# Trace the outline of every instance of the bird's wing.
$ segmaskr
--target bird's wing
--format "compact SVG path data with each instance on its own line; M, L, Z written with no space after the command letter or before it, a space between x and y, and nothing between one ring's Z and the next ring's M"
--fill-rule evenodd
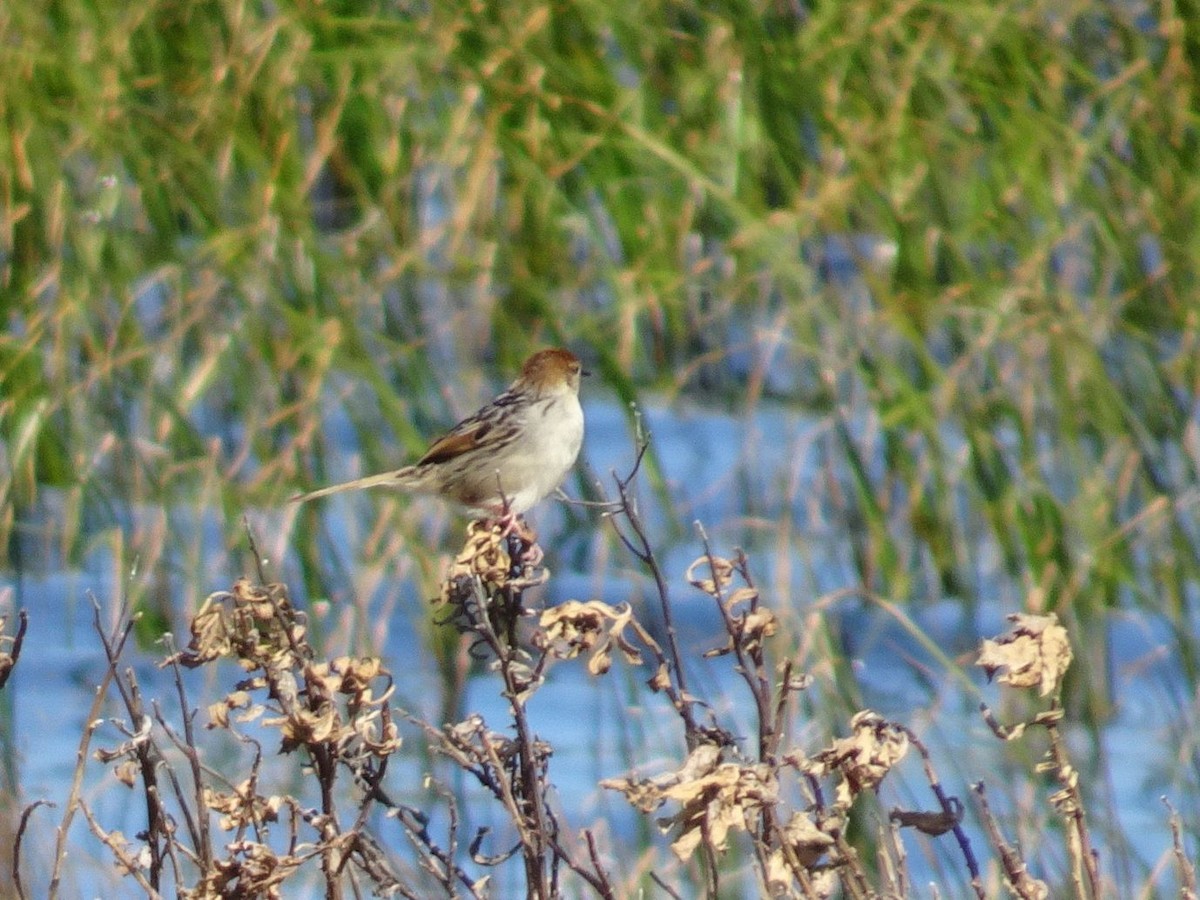
M444 462L455 458L478 447L482 438L491 429L487 422L465 422L433 443L422 457L418 460L417 465Z
M435 464L451 460L483 447L486 452L495 453L507 447L521 430L524 417L509 410L514 405L507 391L478 413L461 422L449 432L434 442L415 465Z
M503 433L514 429L492 419L485 419L473 417L464 421L432 444L415 465L434 464L449 461L474 450L485 444L498 447L507 443L511 436Z

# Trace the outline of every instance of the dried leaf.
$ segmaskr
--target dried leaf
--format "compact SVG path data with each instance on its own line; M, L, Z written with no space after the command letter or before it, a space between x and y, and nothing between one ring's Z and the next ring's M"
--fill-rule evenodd
M1057 617L1052 613L1045 616L1014 614L1007 617L1015 625L1010 631L995 640L984 640L976 663L986 670L990 679L999 669L1008 669L998 678L1001 682L1016 687L1039 687L1039 694L1044 697L1056 692L1072 659L1072 653L1066 630L1058 623Z
M784 829L784 838L792 848L801 863L807 867L814 866L820 859L836 842L833 836L820 828L806 812L794 812ZM840 827L841 823L839 819L828 819L825 826L835 825Z
M516 662L510 662L508 668L509 674L513 681L516 691L514 698L518 703L524 704L536 689L545 681L541 675L536 675L534 669L524 663Z
M660 664L655 673L646 683L654 692L660 692L670 687L670 679L668 667L665 662Z
M912 827L929 836L939 836L952 829L961 821L964 810L962 804L952 797L952 811L913 811L894 809L889 813L889 819L897 823L902 827Z
M291 715L263 720L263 724L270 726L278 725L284 738L281 747L281 752L287 753L300 746L332 740L339 725L339 717L333 704L325 703L320 706L318 710L297 709Z
M244 711L234 717L234 721L240 724L251 722L256 720L266 712L266 707L261 704L256 704L249 707Z
M394 722L389 721L380 728L378 712L368 716L360 716L354 723L354 728L366 752L376 757L383 758L397 752L401 747L402 743L397 726Z
M603 645L599 647L589 660L587 667L590 674L595 675L599 675L607 673L611 667L612 660L611 647L611 643L606 641Z
M209 717L208 728L229 728L229 715L230 707L223 701L219 701L211 704L207 707Z
M907 734L903 729L871 711L865 710L856 714L851 721L852 736L834 741L830 747L817 753L812 759L827 771L838 771L843 777L837 788L839 804L848 806L860 792L876 787L892 767L904 757L909 745Z
M773 636L777 630L777 618L771 610L765 608L761 608L746 614L741 620L741 631L743 646L748 650L757 649L762 643L764 639Z
M126 760L115 767L113 771L116 778L128 787L132 788L137 782L141 769L139 764L134 760Z
M590 651L589 672L594 675L605 674L611 667L614 644L630 664L637 665L643 661L640 652L625 636L625 628L632 626L639 637L644 640L648 637L633 618L631 606L627 602L614 607L599 601L585 602L570 600L543 612L539 620L539 628L534 637L534 645L560 659L569 659Z
M230 595L225 592L217 592L207 597L189 625L191 639L186 649L174 655L172 659L189 668L194 668L232 653L232 646L224 599Z
M540 649L547 649L559 659L572 658L592 648L600 639L604 631L604 624L608 614L608 606L597 601L585 602L570 600L542 612L539 621L539 631L533 640Z
M341 693L361 696L370 692L369 684L374 679L389 674L383 667L380 659L376 657L363 657L358 659L350 658L344 658L338 667L342 673L342 682L340 688Z
M466 543L456 558L443 582L442 601L449 602L447 594L459 578L479 578L490 593L503 588L508 582L512 568L512 561L507 551L507 542L502 535L502 528L498 523L482 520L473 520L468 526Z
M763 765L745 765L721 762L722 749L716 744L702 744L693 750L679 770L649 779L612 779L601 782L601 786L622 791L629 802L644 813L651 813L669 800L678 802L681 808L675 815L658 819L658 825L665 831L679 827L679 835L671 846L677 857L687 860L703 840L708 840L718 851L725 848L730 830L747 828L748 817L758 808L777 802L777 786L770 768Z
M664 790L664 797L680 801L683 808L670 820L681 827L681 835L672 845L673 852L682 860L689 859L701 839L707 839L717 851L726 849L729 831L737 829L746 830L749 817L762 806L775 804L777 797L777 787L770 768L763 765L745 766L733 763L723 763L707 774L695 780L683 781Z
M708 594L715 597L720 595L721 591L731 582L735 569L734 565L728 560L721 557L711 556L706 554L696 559L688 568L685 575L686 580L695 587ZM702 566L708 569L710 577L702 577L697 572Z
M599 785L603 788L622 792L630 804L643 813L648 814L653 812L665 802L661 789L651 781L626 778L615 778L600 780Z
M823 857L836 842L833 836L816 825L807 813L797 812L792 815L782 832L787 852L781 847L772 852L767 861L766 878L772 896L814 896L806 892L796 892L795 887L799 874L794 867L798 864L802 868L804 876L810 885L814 883L814 876L820 871L817 867ZM841 819L831 818L826 823L834 830L841 827ZM819 891L816 896L830 896Z

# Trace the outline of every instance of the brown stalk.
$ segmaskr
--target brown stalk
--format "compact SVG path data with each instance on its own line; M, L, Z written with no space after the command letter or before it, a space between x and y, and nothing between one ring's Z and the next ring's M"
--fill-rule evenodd
M66 805L56 836L53 868L47 897L55 900L59 895L64 863L67 852L67 838L75 812L79 808L83 777L91 739L100 723L99 716L106 698L108 688L116 675L116 662L133 627L133 619L129 617L105 644L113 650L100 683L97 687L76 752L76 761ZM89 595L94 608L94 627L103 636L103 629L99 620L100 605L93 595Z
M681 653L679 649L668 584L652 547L640 515L636 497L632 487L649 447L648 439L642 433L639 419L637 448L634 463L628 475L622 478L613 473L619 499L615 509L605 514L622 544L650 573L654 581L667 640L672 681L665 691L684 723L686 746L690 753L702 740L702 734L693 712ZM620 526L618 516L623 516L628 525L629 534Z

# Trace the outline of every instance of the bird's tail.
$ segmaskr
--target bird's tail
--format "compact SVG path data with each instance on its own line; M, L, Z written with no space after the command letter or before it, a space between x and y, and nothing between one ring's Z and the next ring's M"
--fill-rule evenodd
M411 473L412 467L366 477L322 488L309 492L296 495L289 498L289 503L301 503L322 497L347 491L383 486L398 487L405 487Z

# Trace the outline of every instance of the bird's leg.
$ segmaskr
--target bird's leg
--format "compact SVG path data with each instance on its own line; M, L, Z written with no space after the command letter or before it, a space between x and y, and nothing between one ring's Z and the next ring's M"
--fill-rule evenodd
M504 539L508 538L520 531L520 526L522 521L520 516L506 509L495 520L497 524L501 527L500 537Z
M543 554L537 544L537 534L521 515L512 511L511 500L504 491L497 471L497 488L500 502L496 509L497 515L496 521L501 527L500 538L507 541L510 559L521 560L526 566L535 566L540 564Z
M501 538L509 538L516 532L525 543L533 543L536 539L536 533L531 530L520 515L512 510L511 500L504 491L497 472L497 485L500 502L495 509L497 516L496 521L501 527Z
M497 510L495 521L500 527L500 538L506 542L510 559L520 562L527 566L536 566L541 562L542 553L537 543L537 533L521 515L512 511L508 498L502 495L502 503Z
M512 511L507 497L501 495L502 502L494 510L494 521L501 527L500 539L506 539L519 529L521 519L519 515Z

